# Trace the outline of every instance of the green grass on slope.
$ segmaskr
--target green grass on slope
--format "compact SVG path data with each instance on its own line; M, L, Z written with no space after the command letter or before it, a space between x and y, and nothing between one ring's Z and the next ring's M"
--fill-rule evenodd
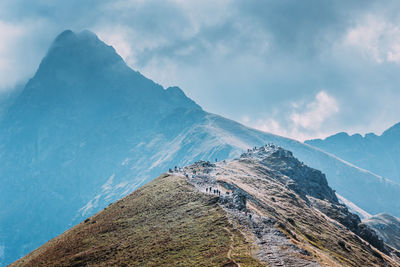
M245 239L228 221L223 210L217 205L212 197L198 192L181 177L164 175L110 206L92 217L87 221L76 226L15 263L16 266L110 266L114 265L121 266L237 266L235 262L243 266L260 266L260 263L251 256L250 246Z

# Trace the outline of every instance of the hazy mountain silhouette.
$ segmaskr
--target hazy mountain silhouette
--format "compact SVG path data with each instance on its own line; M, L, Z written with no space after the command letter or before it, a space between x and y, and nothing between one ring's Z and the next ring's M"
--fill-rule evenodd
M399 183L400 181L400 122L388 129L379 136L372 133L365 135L364 137L359 134L349 135L346 133L342 132L326 138L325 140L318 139L306 141L306 143L321 149L337 156L353 164Z

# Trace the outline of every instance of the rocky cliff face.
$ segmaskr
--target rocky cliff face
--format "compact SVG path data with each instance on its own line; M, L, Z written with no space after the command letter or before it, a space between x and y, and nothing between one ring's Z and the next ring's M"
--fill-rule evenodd
M367 227L361 224L358 216L349 213L345 206L339 204L322 173L308 167L297 160L290 152L275 146L268 146L250 150L236 160L215 162L201 161L191 165L173 170L115 203L18 261L11 266L40 266L55 264L59 266L84 265L134 265L157 266L163 265L222 266L396 266L400 264L399 252L387 246ZM302 174L292 173L293 168ZM308 185L299 190L301 184Z
M291 152L274 145L263 147L257 149L251 150L246 153L242 154L241 158L257 158L263 164L275 172L274 177L280 179L285 183L287 187L294 191L300 196L309 204L321 211L329 217L339 222L353 232L367 241L376 248L385 253L389 253L390 250L379 237L372 228L368 227L362 223L360 219L357 215L350 212L345 205L339 203L334 191L329 186L326 177L322 172L309 167L295 158Z
M281 176L283 180L287 177L291 179L286 181L288 187L295 191L307 201L307 195L323 200L325 199L334 203L338 203L338 200L333 190L328 185L327 179L322 172L307 166L302 162L295 158L291 152L280 147L276 147L275 145L270 145L272 146L263 147L253 150L249 150L248 153L241 154L241 158L251 158L256 157L260 159L262 164L275 171L277 176Z

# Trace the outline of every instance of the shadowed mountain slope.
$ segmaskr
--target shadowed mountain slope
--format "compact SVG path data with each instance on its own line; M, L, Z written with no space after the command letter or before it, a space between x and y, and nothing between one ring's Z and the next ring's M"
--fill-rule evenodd
M325 173L331 186L343 196L370 213L388 212L400 217L400 203L395 201L400 194L400 185L353 166L315 148L293 140L255 130L217 115L208 113L188 97L177 87L164 88L128 67L115 50L98 39L96 35L88 31L77 33L66 31L57 37L42 61L35 75L2 113L0 124L0 246L0 265L11 262L37 247L116 200L121 198L172 167L187 165L199 160L208 160L234 158L250 147L274 143L291 150L301 161Z
M242 155L240 159L213 164L209 162L200 161L177 172L165 174L120 200L24 257L10 266L94 266L243 266L398 266L399 252L383 244L369 228L363 228L364 232L354 233L362 227L358 217L348 212L345 206L340 205L322 173L306 166L294 158L289 151L274 147L264 147ZM381 251L367 243L361 236L376 245ZM290 172L293 168L298 170L301 174Z

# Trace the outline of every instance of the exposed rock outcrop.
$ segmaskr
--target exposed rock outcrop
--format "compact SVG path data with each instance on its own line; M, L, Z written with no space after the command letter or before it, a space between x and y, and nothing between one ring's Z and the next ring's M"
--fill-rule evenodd
M391 215L386 213L382 213L371 217L363 221L363 223L374 229L378 236L388 244L400 250L400 219Z

